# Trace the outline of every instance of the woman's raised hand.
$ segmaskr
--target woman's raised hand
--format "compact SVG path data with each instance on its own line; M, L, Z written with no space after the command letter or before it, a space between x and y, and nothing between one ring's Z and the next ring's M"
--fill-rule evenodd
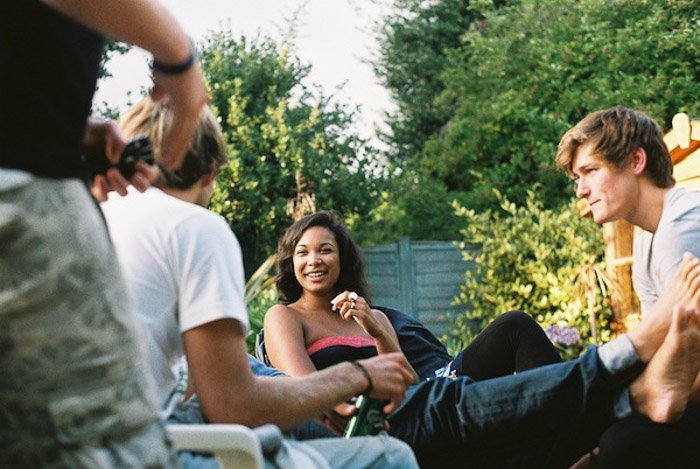
M354 319L365 331L369 335L374 338L385 336L387 332L386 327L386 321L383 321L378 315L383 315L382 311L373 310L364 298L352 291L344 291L335 297L331 302L333 311L337 311L344 320L349 320Z

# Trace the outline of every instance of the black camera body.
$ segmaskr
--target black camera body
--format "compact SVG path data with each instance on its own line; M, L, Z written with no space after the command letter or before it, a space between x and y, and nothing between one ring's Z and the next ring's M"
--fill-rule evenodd
M91 181L98 174L105 174L111 167L116 167L126 179L131 179L135 172L135 164L140 160L152 166L155 162L151 140L146 136L140 136L129 141L126 146L118 163L113 165L107 160L106 155L84 155L83 159L87 166L90 179Z

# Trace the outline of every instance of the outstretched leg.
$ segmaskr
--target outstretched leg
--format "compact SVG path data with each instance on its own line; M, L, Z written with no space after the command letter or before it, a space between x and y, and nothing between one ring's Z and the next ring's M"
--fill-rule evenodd
M565 467L573 463L580 454L594 446L603 430L614 421L613 403L625 384L609 373L602 364L595 347L591 347L583 356L576 360L541 367L514 375L476 382L463 377L455 379L440 378L416 386L401 406L389 419L391 434L409 443L414 449L422 467L447 467L452 464L463 465L465 456L474 467L501 467L518 461L525 467Z
M486 327L469 345L456 356L451 367L458 376L468 376L477 381L504 376L542 366L561 362L561 357L538 323L528 314L521 311L510 311L499 316Z
M639 362L646 363L654 356L668 334L672 314L657 310L657 317L645 321L627 336L603 346L598 352L594 346L577 360L541 367L511 376L476 382L461 378L454 380L440 379L417 386L401 407L389 419L392 433L412 445L422 465L437 467L459 462L467 451L471 461L482 460L491 465L526 460L534 467L566 467L595 445L603 431L615 420L614 407L621 390L630 383L630 373L639 374ZM684 304L697 296L696 280L700 274L700 264L694 259L688 259L682 266L679 284L667 294ZM679 331L695 329L696 320L679 322L653 367L648 372L650 377L675 355L680 343L691 343L693 334ZM630 362L628 351L623 351L630 342L637 352ZM676 413L678 397L676 393L667 409Z

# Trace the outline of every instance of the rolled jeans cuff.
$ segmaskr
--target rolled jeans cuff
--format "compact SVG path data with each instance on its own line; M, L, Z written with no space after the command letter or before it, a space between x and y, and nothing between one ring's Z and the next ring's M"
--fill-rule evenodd
M626 334L599 347L598 352L599 359L607 371L612 375L618 375L640 365L640 359L632 343Z

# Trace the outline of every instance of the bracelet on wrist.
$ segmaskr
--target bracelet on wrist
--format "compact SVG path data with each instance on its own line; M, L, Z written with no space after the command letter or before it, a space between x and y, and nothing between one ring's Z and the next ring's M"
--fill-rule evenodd
M182 74L191 68L197 60L197 55L195 46L191 42L191 51L189 57L183 61L177 64L166 64L154 58L152 62L152 69L157 72L166 75L170 75L170 76Z
M350 363L360 370L367 380L368 384L364 391L361 394L368 396L372 392L373 388L373 383L370 375L366 368L359 362L355 360L350 361Z

